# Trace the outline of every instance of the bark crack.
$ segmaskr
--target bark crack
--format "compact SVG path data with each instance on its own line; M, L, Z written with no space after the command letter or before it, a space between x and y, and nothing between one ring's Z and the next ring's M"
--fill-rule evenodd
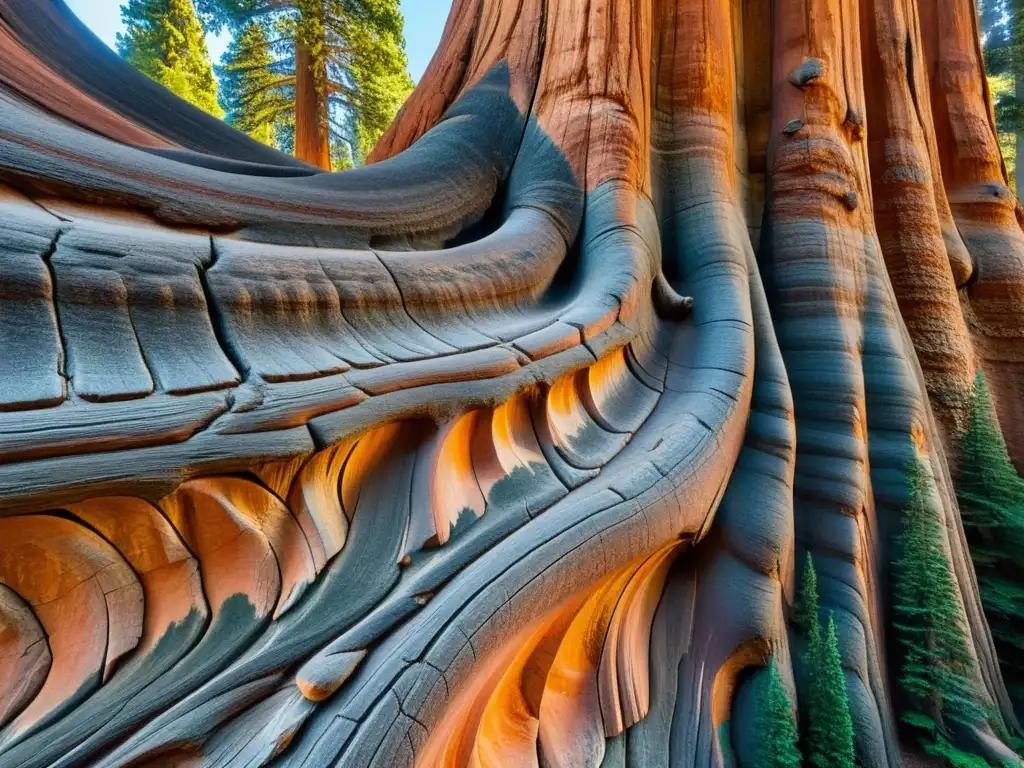
M73 388L73 382L67 368L68 360L68 346L61 322L59 303L57 297L57 282L56 273L52 263L52 258L57 249L59 241L65 232L65 225L61 225L54 236L46 252L40 255L43 263L48 271L51 285L51 300L58 339L60 346L60 351L57 363L57 373L64 382L67 390L65 399L71 396Z
M196 268L214 335L222 352L231 363L244 383L249 380L249 367L245 364L241 351L236 349L233 344L229 342L230 335L227 325L227 319L219 305L209 283L207 275L208 271L214 268L218 260L218 252L215 245L214 236L209 237L211 259L209 265L205 268L196 264Z

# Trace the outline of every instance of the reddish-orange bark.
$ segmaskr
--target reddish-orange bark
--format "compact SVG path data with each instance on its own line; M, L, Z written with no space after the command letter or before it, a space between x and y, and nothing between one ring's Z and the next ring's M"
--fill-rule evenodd
M325 170L331 170L328 112L326 63L321 60L315 60L308 45L297 41L295 56L296 68L295 85L295 157Z

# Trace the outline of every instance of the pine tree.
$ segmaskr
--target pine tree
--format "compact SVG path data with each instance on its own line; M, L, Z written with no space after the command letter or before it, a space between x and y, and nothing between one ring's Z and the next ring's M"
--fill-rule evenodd
M971 421L962 443L961 471L957 489L957 494L965 524L977 529L992 528L1005 528L1016 520L1012 519L1024 504L1024 484L1011 463L1001 431L994 417L994 411L987 383L982 372L977 373L973 395Z
M989 623L1008 688L1020 713L1024 716L1024 566L1021 562L1021 554L1024 550L1024 484L1011 463L994 411L984 376L979 372L976 378L970 424L963 438L957 497L978 579L983 606Z
M752 765L756 768L800 768L801 758L797 745L797 731L793 716L792 705L773 656L769 661L766 675L762 676L758 699L758 709L755 727L756 750Z
M291 141L296 156L326 169L348 162L361 162L394 117L413 85L406 70L403 33L404 23L397 0L197 0L209 29L229 26L238 33L252 23L263 27L274 62L267 68L275 77L258 87L276 91L288 100L288 110L294 129ZM230 100L245 99L233 93Z
M907 468L909 501L902 514L902 531L896 542L900 554L894 565L895 594L893 604L894 624L903 655L898 681L906 699L900 719L916 730L924 743L930 745L953 724L973 725L984 719L984 714L975 701L970 675L972 661L964 636L955 584L944 550L944 529L939 520L940 511L932 501L930 478L919 461L915 460Z
M799 595L796 604L794 617L796 625L806 633L810 643L811 635L817 635L817 639L820 640L820 634L819 601L817 587L817 579L811 554L808 552L806 557Z
M191 0L131 0L120 9L127 32L117 34L117 49L119 54L141 72L199 108L217 117L223 117L223 111L217 101L217 86L205 41L204 33Z
M360 159L365 158L373 148L380 137L388 128L411 89L411 81L406 71L406 59L400 48L395 47L389 38L367 34L365 28L355 28L351 34L353 43L365 51L365 55L353 61L350 68L353 81L354 90L359 106L354 127L355 144L354 149ZM396 54L401 54L400 62Z
M1024 135L1024 0L976 0L989 87L993 97L1000 147L1003 153L1012 186L1017 190L1017 177L1024 175L1024 147L1021 142Z
M815 768L855 768L855 758L853 740L853 728L834 619L830 613L825 636L812 667L814 684L810 690L815 692L810 701L807 746L808 763Z
M818 689L813 683L820 654L821 640L821 628L819 612L819 600L816 573L811 555L808 551L794 612L794 622L801 631L806 641L806 650L803 659L801 684L804 694L801 698L801 711L803 715L803 736L806 742L808 728L813 708L813 701Z
M826 634L822 636L817 578L812 556L808 553L805 563L801 587L795 610L795 622L805 635L807 642L807 649L804 666L804 691L806 727L804 737L804 751L810 765L816 768L854 768L854 757L852 724L834 621L830 613Z
M221 98L228 120L235 128L268 145L279 146L278 134L287 124L294 97L289 93L281 75L275 68L275 62L266 28L261 23L249 22L238 30L232 42L224 54L218 72L221 83Z

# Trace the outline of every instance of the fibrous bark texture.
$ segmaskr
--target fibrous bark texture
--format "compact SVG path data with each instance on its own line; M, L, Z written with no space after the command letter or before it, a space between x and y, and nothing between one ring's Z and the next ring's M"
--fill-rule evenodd
M757 751L755 689L770 655L795 695L804 642L793 629L794 564L814 556L822 604L837 625L860 766L900 766L898 655L891 629L891 550L907 500L907 466L921 461L953 575L975 697L990 719L947 736L993 761L1014 759L1009 738L1018 728L984 616L953 490L953 473L976 370L986 373L1014 462L1024 467L1024 232L999 156L971 0L455 0L438 54L366 168L330 175L250 141L132 72L87 31L59 0L0 0L0 765L407 766L745 766Z

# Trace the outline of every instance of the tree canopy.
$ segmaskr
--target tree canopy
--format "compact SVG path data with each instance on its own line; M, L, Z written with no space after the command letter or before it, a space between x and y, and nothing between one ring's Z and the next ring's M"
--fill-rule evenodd
M327 168L346 164L347 157L360 163L392 120L413 86L406 70L403 31L404 21L395 0L198 0L204 21L211 30L228 26L235 31L236 40L225 56L222 69L229 119L242 130L261 138L272 132L271 125L286 133L294 126L294 153L300 158ZM289 144L287 135L281 143Z
M1024 132L1024 0L976 0L983 43L984 58L994 105L1001 150L1007 163L1012 182L1016 184L1017 166L1017 146L1020 137Z
M225 114L217 100L217 84L205 41L203 28L191 0L130 0L120 10L127 31L117 35L117 52L138 70L190 103L218 118Z
M280 133L294 127L288 122L289 98L277 84L279 80L266 29L260 23L250 22L239 29L223 57L223 64L217 69L221 84L221 98L228 121L239 130L268 145L276 146L281 143Z

